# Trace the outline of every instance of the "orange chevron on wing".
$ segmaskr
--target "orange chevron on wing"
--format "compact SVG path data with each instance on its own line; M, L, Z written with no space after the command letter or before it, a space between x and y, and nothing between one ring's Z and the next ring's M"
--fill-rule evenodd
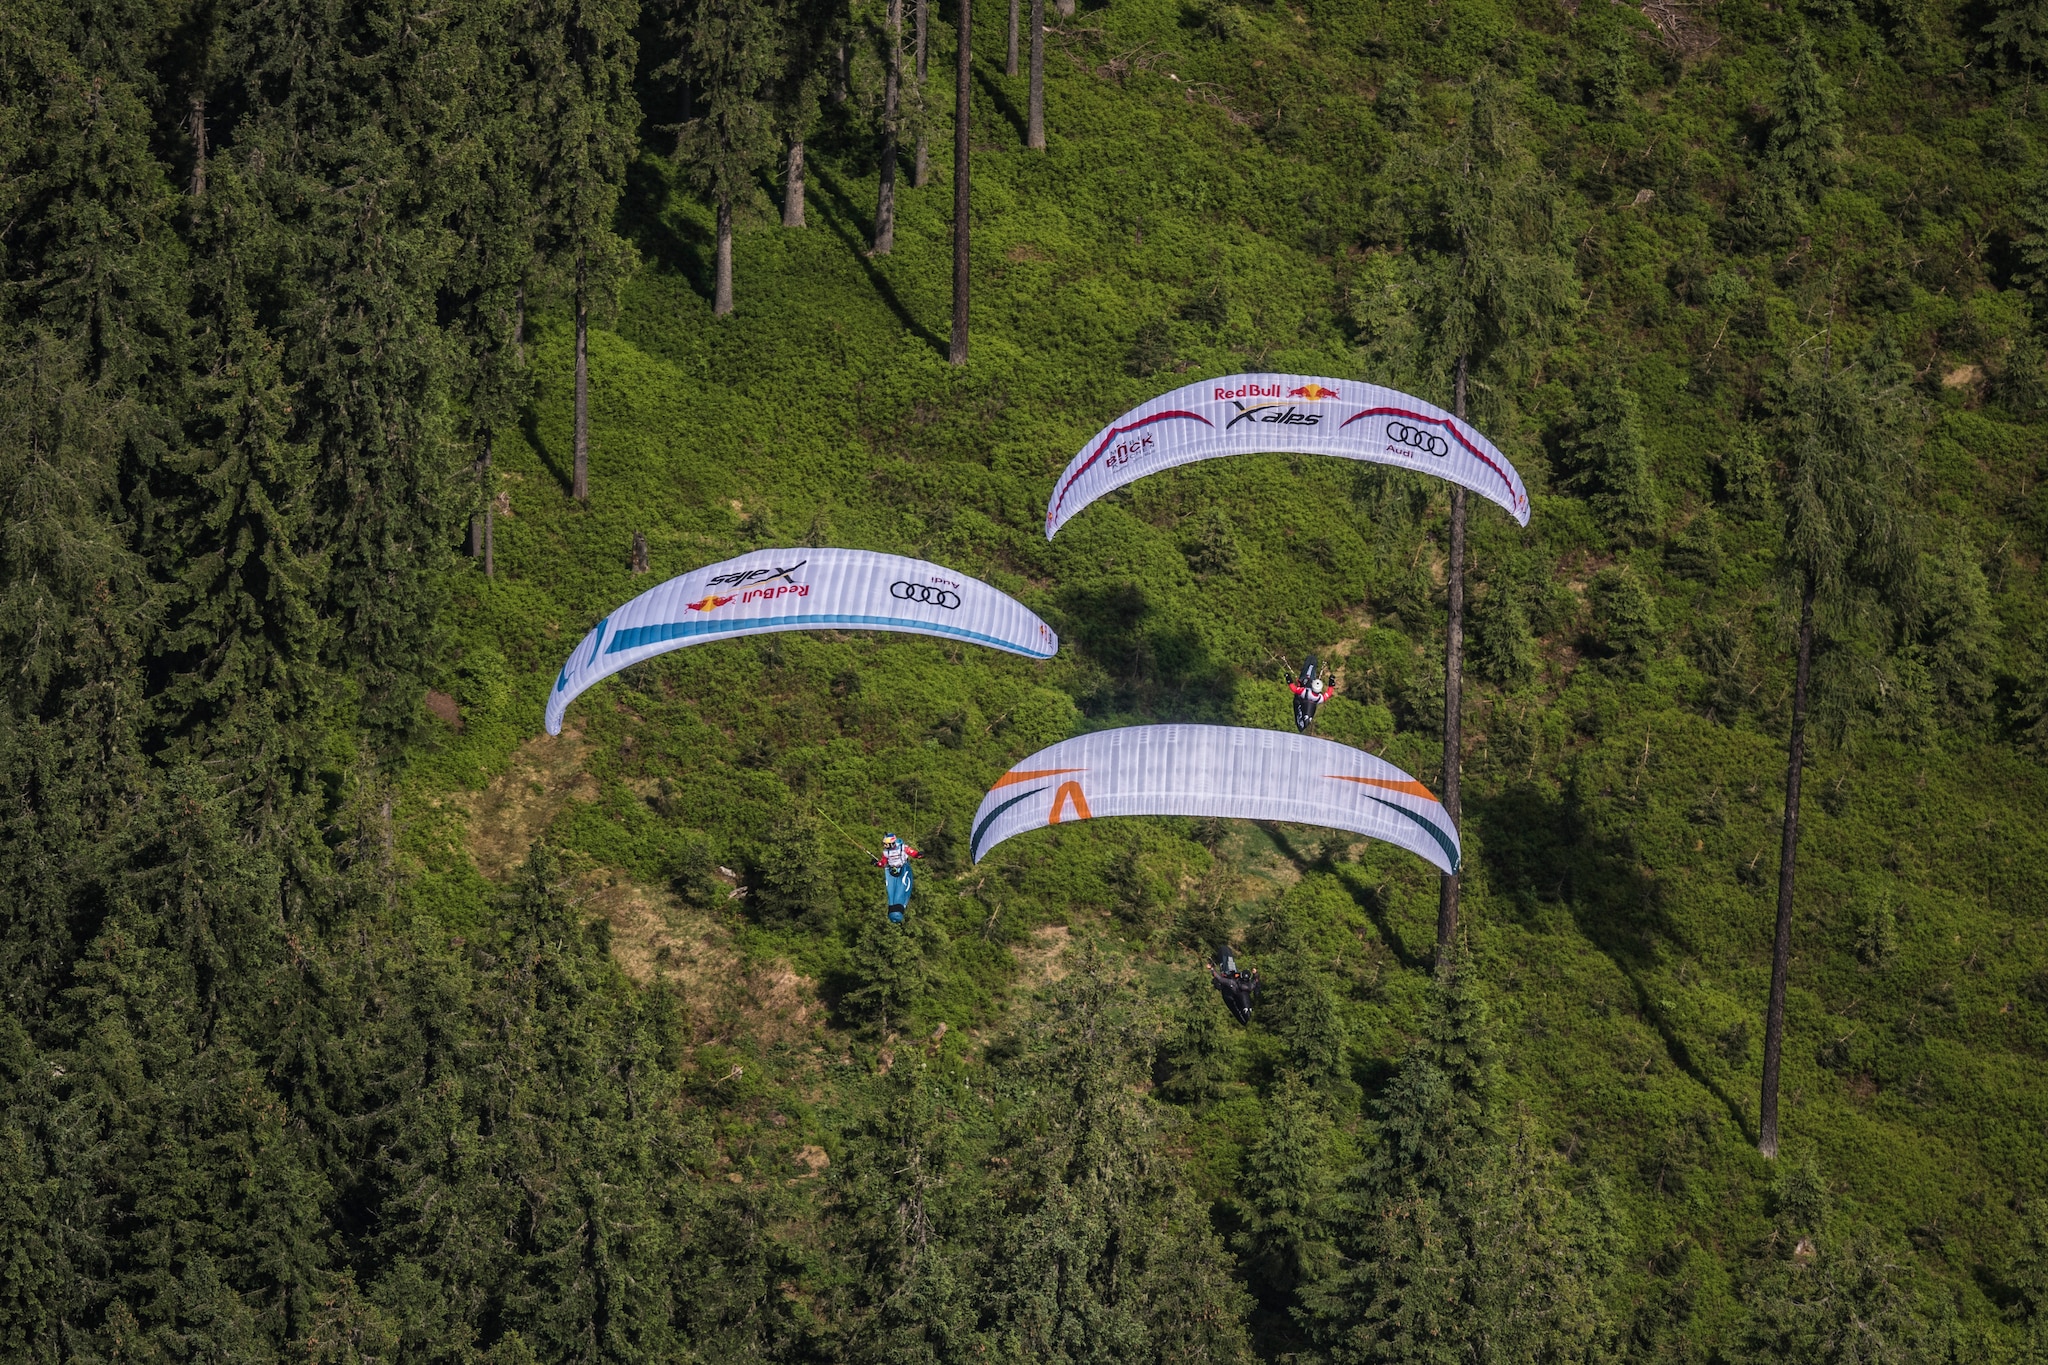
M1085 768L1015 771L1007 773L995 781L992 787L998 789L1006 786L1051 776L1071 773L1086 772Z
M1438 801L1433 793L1421 783L1412 779L1394 780L1331 774L1326 774L1330 778L1385 789L1422 798L1434 802Z

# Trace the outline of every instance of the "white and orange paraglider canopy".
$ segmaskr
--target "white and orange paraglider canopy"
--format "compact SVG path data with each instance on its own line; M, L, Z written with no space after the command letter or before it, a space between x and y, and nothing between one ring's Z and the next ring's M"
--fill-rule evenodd
M1346 830L1408 849L1448 874L1457 871L1462 856L1457 830L1439 800L1414 777L1366 752L1316 737L1275 730L1183 724L1115 728L1059 742L1022 760L992 786L976 813L969 844L975 862L1007 838L1050 825L1115 816L1205 816L1294 822Z

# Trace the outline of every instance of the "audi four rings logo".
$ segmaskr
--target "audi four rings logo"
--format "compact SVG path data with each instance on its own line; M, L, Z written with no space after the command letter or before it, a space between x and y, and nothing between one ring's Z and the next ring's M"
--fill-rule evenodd
M893 597L903 600L938 606L948 609L957 609L962 601L956 593L930 585L913 583L899 580L891 584L890 590Z
M1396 421L1389 423L1386 430L1389 440L1440 458L1447 456L1449 449L1448 443L1441 437L1431 431Z

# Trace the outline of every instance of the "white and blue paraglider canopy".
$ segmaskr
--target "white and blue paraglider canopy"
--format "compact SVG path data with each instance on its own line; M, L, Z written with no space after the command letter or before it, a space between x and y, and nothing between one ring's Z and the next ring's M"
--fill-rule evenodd
M1023 759L995 783L978 808L970 833L970 854L977 863L994 847L1014 835L1064 822L1119 816L1205 816L1304 823L1348 831L1406 848L1447 874L1457 872L1462 856L1457 829L1440 801L1416 778L1368 753L1314 736L1256 728L1169 724L1108 729L1060 742Z
M874 552L833 548L794 548L758 551L692 571L652 588L606 616L579 644L563 665L547 704L545 724L549 734L559 734L569 702L599 680L657 654L716 639L788 630L855 629L907 632L963 640L1041 660L1057 653L1058 637L1038 616L1009 596L976 579L930 562Z
M1254 453L1298 453L1339 457L1410 469L1441 478L1497 503L1524 526L1529 520L1529 499L1520 475L1500 450L1467 422L1412 395L1374 385L1288 374L1241 374L1187 385L1132 409L1098 432L1065 468L1049 500L1045 528L1048 539L1089 503L1146 475L1196 461Z

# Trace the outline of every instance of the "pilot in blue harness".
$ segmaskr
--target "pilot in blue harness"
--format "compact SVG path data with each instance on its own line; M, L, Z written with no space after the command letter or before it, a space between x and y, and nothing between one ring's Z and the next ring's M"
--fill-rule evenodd
M921 852L901 841L892 832L884 835L882 846L882 856L874 865L884 868L889 920L893 923L902 924L911 897L914 881L911 860L921 857Z

